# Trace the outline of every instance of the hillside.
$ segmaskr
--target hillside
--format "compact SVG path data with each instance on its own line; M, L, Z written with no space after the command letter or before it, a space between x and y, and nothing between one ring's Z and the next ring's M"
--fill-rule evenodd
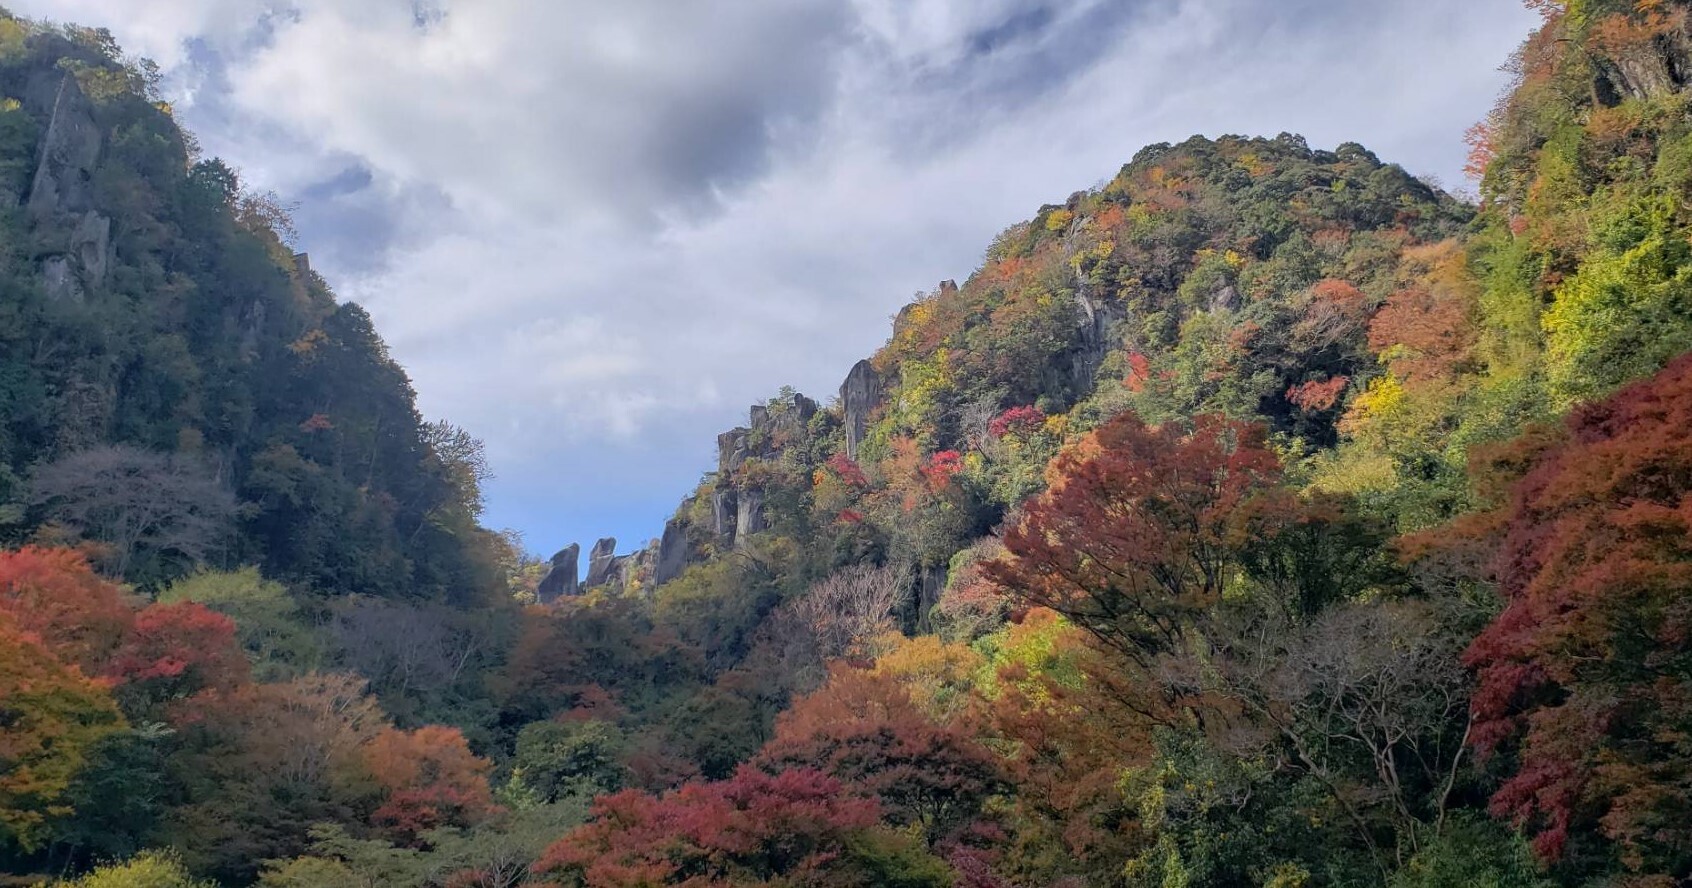
M645 549L619 554L613 539L537 562L477 525L480 445L450 424L426 424L362 310L338 300L286 242L286 216L194 146L104 34L0 19L0 169L6 172L0 512L0 872L59 886L619 886L1669 886L1692 877L1692 610L1692 90L1692 2L1540 2L1545 21L1511 63L1517 82L1470 135L1479 202L1461 201L1353 143L1314 149L1298 136L1198 138L1144 148L1113 177L1002 232L968 280L943 283L899 312L886 345L851 368L826 404L786 388L717 439L718 462Z
M0 535L14 543L55 521L73 534L125 520L86 480L116 473L162 471L189 476L180 493L218 484L240 501L179 502L203 522L168 514L124 542L125 576L149 588L178 576L198 556L221 564L260 561L279 578L316 590L467 603L497 577L474 534L480 494L455 429L422 422L404 372L391 360L364 310L335 300L324 281L285 244L286 218L271 200L243 191L235 173L217 159L203 158L154 93L145 69L122 68L108 36L91 31L35 32L9 19L0 52L0 153L7 158L0 181L0 268L5 292L0 355ZM23 482L45 464L85 480L68 488ZM171 454L168 468L137 465L136 450Z

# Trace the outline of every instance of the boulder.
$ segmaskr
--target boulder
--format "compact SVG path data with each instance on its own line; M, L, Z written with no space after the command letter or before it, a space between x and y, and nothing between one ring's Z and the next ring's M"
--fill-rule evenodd
M718 435L717 441L719 454L718 477L720 482L731 482L733 474L749 458L748 441L751 430L743 427L738 427Z
M75 258L85 283L91 289L103 286L108 272L111 249L111 220L98 212L91 210L84 214L72 233L69 253Z
M649 568L653 565L655 548L649 547L621 556L613 556L609 564L607 582L619 589L630 589L638 586L645 587L650 579Z

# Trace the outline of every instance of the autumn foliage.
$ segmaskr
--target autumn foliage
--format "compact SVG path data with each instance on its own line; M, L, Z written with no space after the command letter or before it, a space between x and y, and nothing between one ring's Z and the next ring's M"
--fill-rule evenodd
M1245 508L1268 493L1281 472L1276 456L1265 446L1262 428L1213 416L1197 417L1190 431L1174 423L1152 428L1131 413L1113 419L1052 463L1050 489L1028 504L1022 521L1003 535L1008 558L984 566L985 575L1015 598L1062 613L1115 651L1143 664L1157 654L1180 648L1189 626L1217 601L1236 571L1236 550L1253 534L1273 533L1273 510Z
M103 673L135 621L134 604L119 587L95 573L83 555L71 549L28 547L15 551L0 553L0 610L9 614L19 629L34 633L59 656L94 675Z
M1532 828L1539 851L1554 859L1579 847L1581 834L1593 830L1613 844L1628 868L1643 873L1686 873L1692 865L1692 829L1684 815L1692 806L1692 742L1692 597L1692 446L1692 357L1679 358L1651 380L1631 385L1607 401L1578 409L1568 420L1569 440L1544 455L1513 492L1498 569L1506 602L1504 612L1476 639L1466 658L1480 676L1475 701L1480 747L1514 758L1515 772L1492 799L1494 810Z
M87 759L91 745L101 737L124 726L123 718L103 685L86 677L77 666L58 660L36 634L21 630L10 616L0 613L0 732L0 842L0 849L11 843L30 851L39 844L51 819L69 813L62 796Z
M402 841L414 841L423 832L441 826L465 826L484 818L494 809L486 778L492 763L473 754L459 729L432 724L408 732L389 727L370 740L363 748L364 761L371 775L389 795L371 819Z
M600 799L595 805L593 821L553 844L535 865L536 871L571 878L587 888L638 888L642 886L683 885L701 887L779 884L827 886L950 885L945 870L889 833L876 829L881 814L875 800L843 792L840 782L816 770L788 770L773 774L745 767L723 782L691 784L661 797L630 790Z
M842 665L835 668L824 688L798 701L778 719L775 736L753 761L773 774L792 768L813 768L840 780L848 790L879 800L894 825L912 828L932 843L951 837L980 817L985 800L1003 786L1002 772L996 759L978 743L969 724L941 725L930 719L894 677Z

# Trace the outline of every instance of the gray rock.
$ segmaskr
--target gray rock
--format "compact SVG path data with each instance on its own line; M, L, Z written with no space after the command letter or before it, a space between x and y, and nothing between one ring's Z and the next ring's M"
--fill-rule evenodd
M790 402L776 405L760 404L749 407L749 427L738 427L718 436L718 467L712 493L712 530L723 544L739 547L747 535L761 531L766 527L761 511L763 499L761 491L749 490L738 476L740 469L751 459L774 460L788 445L804 441L809 433L809 423L818 411L817 402L800 394L794 394Z
M734 489L719 482L719 486L712 491L712 504L713 532L718 538L733 540L737 510L737 495Z
M743 548L752 535L761 532L767 528L762 509L764 496L762 489L750 488L739 492L734 540L733 544L736 549Z
M852 367L840 388L840 399L844 415L844 427L847 457L856 461L859 446L867 432L870 413L880 405L883 395L882 383L879 375L868 360L861 360Z
M94 209L93 177L101 154L102 136L93 116L93 108L73 76L64 73L58 80L27 204L28 215L43 228L46 255L41 266L44 288L50 299L79 301L104 286L109 270L111 251L111 220Z
M1104 300L1092 297L1086 287L1082 286L1077 291L1075 299L1077 310L1077 334L1075 345L1070 354L1069 383L1076 397L1085 397L1095 386L1098 370L1104 358L1116 343L1111 328L1122 319L1122 312L1118 307Z
M1595 96L1602 104L1614 106L1624 99L1647 100L1681 91L1692 74L1692 24L1682 24L1663 33L1648 43L1631 47L1620 52L1604 52L1589 56L1596 70Z
M679 576L688 564L689 548L685 524L676 518L671 518L666 524L659 544L654 572L654 581L658 586L669 582Z
M91 209L83 215L71 237L71 252L78 262L85 286L91 289L98 289L104 286L108 271L111 251L111 219Z
M38 219L64 215L79 215L93 209L93 176L101 150L101 134L93 118L92 107L74 77L67 73L60 80L47 130L41 148L40 159L28 202L29 213Z
M919 303L913 302L905 305L895 314L893 325L893 335L896 339L909 322L909 317Z
M549 603L561 597L579 595L578 574L580 548L579 544L572 543L554 555L550 562L551 568L537 588L537 600L543 604Z
M749 458L748 441L751 430L740 426L727 432L718 435L717 441L719 454L718 473L719 483L732 483L734 472Z
M614 556L610 561L608 569L608 582L616 589L630 589L646 586L654 559L654 549L649 547L621 556Z
M68 256L48 256L42 263L43 290L50 301L80 303L84 300L85 292Z
M764 457L774 456L786 442L793 442L806 433L810 421L818 410L817 402L803 395L795 393L791 404L775 413L766 406L752 407L753 429L764 433L765 440Z
M615 559L616 538L600 538L590 550L588 571L584 586L589 588L605 584L612 578Z
M945 588L948 572L947 567L941 566L924 566L919 573L916 593L915 632L919 634L927 634L933 631L931 612L938 601Z
M244 354L250 359L256 357L259 351L260 335L264 328L268 312L267 303L262 299L254 299L244 313L242 322L241 347Z
M104 286L110 263L111 247L110 240L111 220L99 213L91 210L82 215L68 236L62 241L67 247L66 252L47 256L42 261L41 269L44 290L50 300L82 302L88 293L96 292Z

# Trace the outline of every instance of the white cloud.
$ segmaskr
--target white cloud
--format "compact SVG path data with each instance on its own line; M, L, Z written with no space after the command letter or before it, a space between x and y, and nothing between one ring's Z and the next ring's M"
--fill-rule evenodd
M502 479L494 488L494 520L525 525L537 545L595 537L600 527L646 535L711 457L715 432L744 419L744 405L786 383L826 397L850 363L886 338L888 317L916 291L969 272L996 231L1112 174L1144 144L1202 134L1303 132L1318 147L1357 139L1385 158L1457 184L1463 128L1483 114L1503 81L1495 71L1532 22L1511 0L1142 0L1043 5L1025 0L741 0L735 3L442 1L435 16L404 0L12 0L18 12L109 24L123 43L173 66L175 84L199 90L186 115L209 149L228 154L254 184L308 199L304 243L342 295L365 303L416 382L426 413L448 416L486 438Z

